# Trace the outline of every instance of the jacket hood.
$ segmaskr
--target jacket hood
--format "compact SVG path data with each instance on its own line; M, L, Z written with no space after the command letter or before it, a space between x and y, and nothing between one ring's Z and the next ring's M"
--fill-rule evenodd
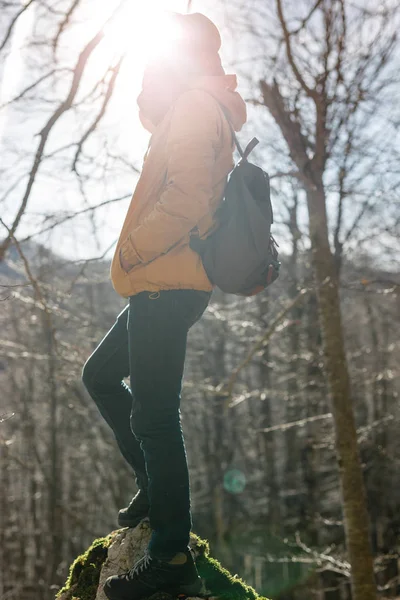
M206 91L216 99L224 108L230 118L231 123L235 131L240 131L247 119L247 114L246 105L240 94L236 91L237 85L237 77L233 74L218 76L205 76L197 77L190 86L190 89L200 89Z
M246 105L240 94L236 91L237 85L237 78L235 74L197 76L179 84L164 87L162 78L147 73L142 90L138 98L138 103L140 110L139 116L142 124L152 134L169 109L181 94L190 89L198 89L206 91L216 99L224 108L235 131L240 131L247 118Z

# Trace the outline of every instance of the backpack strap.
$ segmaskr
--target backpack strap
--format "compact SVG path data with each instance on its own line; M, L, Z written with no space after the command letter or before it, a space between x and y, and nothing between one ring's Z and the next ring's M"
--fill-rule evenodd
M244 160L246 161L249 155L253 150L259 143L259 140L255 137L253 137L247 145L244 151L244 156L243 154L242 160Z
M244 151L243 150L240 144L228 114L224 106L220 103L220 107L229 125L232 135L234 141L237 149L241 157L241 161L247 161L248 156L259 143L259 140L255 137L248 143Z

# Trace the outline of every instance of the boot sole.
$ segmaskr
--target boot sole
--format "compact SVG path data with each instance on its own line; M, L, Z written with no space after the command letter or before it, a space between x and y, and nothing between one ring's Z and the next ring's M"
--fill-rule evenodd
M117 522L120 527L124 527L135 528L139 523L145 519L148 519L148 513L146 513L141 516L134 519L130 519L128 518L124 519L122 516L118 516Z
M198 580L192 584L188 585L183 585L178 588L163 589L155 590L148 596L145 598L150 599L153 595L165 594L169 596L177 598L181 600L188 597L193 597L208 598L208 596L204 593L204 589L202 580L199 577ZM103 587L103 591L109 600L121 600L121 597L116 595L110 595L111 589L110 591L106 583Z
M166 592L174 596L179 597L177 598L191 596L204 597L203 591L204 589L203 583L200 577L193 584L180 586L179 589L171 590Z

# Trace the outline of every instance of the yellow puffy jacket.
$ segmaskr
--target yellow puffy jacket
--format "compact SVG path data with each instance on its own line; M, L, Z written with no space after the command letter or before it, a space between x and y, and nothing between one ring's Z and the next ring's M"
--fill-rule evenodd
M233 155L232 132L221 108L222 104L235 130L239 131L246 119L245 103L236 91L236 75L199 77L186 92L181 94L153 133L150 146L123 225L111 266L111 277L114 288L121 296L128 297L143 291L153 292L172 289L193 289L209 291L213 288L205 272L200 257L189 247L190 233L196 227L201 238L215 226L214 215L222 199L227 177L233 166ZM125 273L120 262L120 252L129 264L134 266Z

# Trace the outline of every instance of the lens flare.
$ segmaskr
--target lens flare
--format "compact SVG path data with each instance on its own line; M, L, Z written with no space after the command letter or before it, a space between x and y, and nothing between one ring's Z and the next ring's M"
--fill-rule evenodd
M246 484L246 476L242 471L238 469L233 468L228 470L225 474L223 483L225 490L233 494L238 494L243 492L245 488Z

